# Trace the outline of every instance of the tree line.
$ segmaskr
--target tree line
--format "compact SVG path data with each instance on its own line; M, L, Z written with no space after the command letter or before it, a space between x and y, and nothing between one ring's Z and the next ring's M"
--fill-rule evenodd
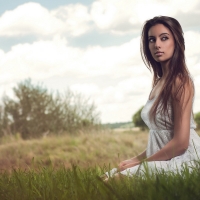
M26 80L19 83L13 89L14 96L12 98L6 95L3 96L2 103L0 106L0 137L4 135L13 134L19 133L24 139L41 137L49 133L59 134L66 133L74 133L81 129L90 128L97 128L100 123L99 114L96 109L95 103L91 103L89 98L84 98L81 94L75 93L68 89L62 94L58 92L49 92L42 84L38 84L34 85L30 79L26 79Z

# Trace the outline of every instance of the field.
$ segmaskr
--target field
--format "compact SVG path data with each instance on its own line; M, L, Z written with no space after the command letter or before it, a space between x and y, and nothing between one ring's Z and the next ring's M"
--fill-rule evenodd
M0 164L1 168L0 181L0 200L8 199L26 200L52 200L60 200L64 199L81 200L100 199L104 200L133 199L147 199L152 200L179 199L183 200L190 199L200 199L200 187L199 183L200 179L200 163L197 163L197 168L190 173L187 168L182 174L167 174L163 172L155 175L149 175L148 173L143 177L138 177L124 178L120 180L112 180L106 184L98 177L110 167L115 167L119 161L133 156L145 149L147 141L148 133L137 131L126 131L124 132L107 132L84 134L77 136L71 136L47 137L40 140L32 140L24 141L19 136L2 138L0 146Z
M106 131L104 132L93 133L87 134L81 134L78 136L58 136L46 137L39 140L22 140L19 136L13 137L8 136L1 139L0 150L0 170L12 170L12 168L16 168L27 169L34 166L49 166L51 165L56 168L64 165L66 168L71 167L71 164L75 164L81 167L104 166L102 165L110 163L113 167L121 160L129 158L144 150L147 143L148 132L134 131L117 132L111 131Z

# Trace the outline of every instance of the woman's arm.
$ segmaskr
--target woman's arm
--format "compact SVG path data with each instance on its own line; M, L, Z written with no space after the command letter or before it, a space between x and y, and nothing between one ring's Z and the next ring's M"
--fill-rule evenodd
M187 84L185 84L185 91L180 98L180 101L175 100L174 99L172 103L174 115L174 135L173 139L166 144L162 149L153 155L145 159L147 161L164 161L180 155L185 152L185 151L188 147L189 142L190 126L190 120L192 108L192 100L194 92L193 86L191 82L191 81ZM136 162L129 163L126 165L124 165L119 169L123 170L132 167L141 163L143 161L140 161ZM175 84L176 87L179 83L179 80L177 80ZM183 105L183 108L180 106Z
M145 159L146 159L146 150L144 151L135 157L134 157L131 159L136 159L141 161Z

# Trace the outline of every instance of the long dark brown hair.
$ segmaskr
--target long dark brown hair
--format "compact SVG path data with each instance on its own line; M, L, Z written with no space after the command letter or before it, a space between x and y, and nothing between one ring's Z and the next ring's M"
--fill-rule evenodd
M177 20L171 17L163 16L158 16L146 21L143 27L141 38L141 44L140 48L143 61L147 67L152 73L153 69L153 74L152 89L156 85L157 81L163 76L161 65L159 62L155 61L151 54L149 47L148 35L149 29L153 26L157 24L161 24L168 28L172 32L174 39L175 47L174 52L169 62L170 69L165 82L161 91L154 103L151 109L149 114L151 119L155 121L155 117L158 106L160 104L159 108L161 113L169 115L167 103L171 98L174 98L180 102L181 95L185 93L185 83L189 83L191 77L186 65L185 60L185 44L184 40L183 33L181 26ZM175 82L178 76L180 82L175 92L171 92L175 85Z

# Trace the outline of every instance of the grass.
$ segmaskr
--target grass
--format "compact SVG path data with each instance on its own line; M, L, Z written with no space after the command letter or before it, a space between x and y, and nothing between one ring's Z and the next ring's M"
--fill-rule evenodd
M108 183L104 183L99 177L103 173L114 166L118 161L132 156L145 148L148 136L147 132L130 132L120 133L105 133L92 135L90 134L74 137L70 136L45 138L41 140L22 141L20 137L14 138L5 138L1 140L0 151L0 159L2 163L6 156L7 160L12 159L12 162L7 162L0 174L0 200L64 200L68 199L73 200L127 200L131 199L136 200L192 200L200 199L200 161L196 163L196 167L191 173L186 167L181 174L169 173L161 172L151 175L147 173L142 177L135 176L118 180L111 179ZM121 154L119 159L116 154ZM22 163L24 158L28 159ZM110 167L107 165L111 161Z
M19 137L6 137L1 140L0 149L0 170L11 170L14 168L29 169L27 168L33 167L32 159L34 158L34 164L35 168L42 165L46 167L52 164L54 168L58 168L63 164L66 168L71 167L71 164L76 164L81 167L91 167L97 165L102 166L106 163L110 163L114 168L121 160L129 158L137 154L145 149L147 142L148 133L146 132L134 131L136 132L119 132L121 133L109 132L88 134L84 134L77 136L57 136L48 137L38 140L23 140Z
M136 200L187 200L200 199L200 187L199 183L200 179L200 175L199 171L200 163L198 167L190 174L187 169L181 174L166 174L163 172L150 176L147 174L143 177L137 177L125 178L121 180L112 180L106 184L97 177L103 172L99 168L95 167L86 169L81 169L75 166L67 169L63 166L56 170L50 166L46 168L42 167L38 170L32 170L26 171L20 170L13 170L11 174L5 172L0 175L0 200L9 200L13 199L18 200L55 200L57 199L62 200L66 199L75 200L127 200L131 199Z

